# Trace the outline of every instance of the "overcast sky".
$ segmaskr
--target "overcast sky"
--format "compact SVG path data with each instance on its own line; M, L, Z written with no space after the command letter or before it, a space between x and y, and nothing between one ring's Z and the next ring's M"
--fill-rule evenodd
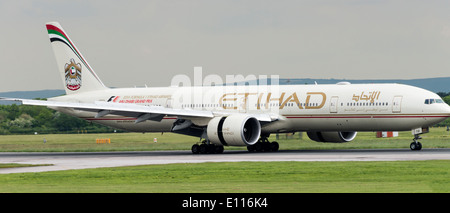
M373 0L361 1L279 0L275 1L253 0L159 0L123 1L103 0L99 1L51 0L1 0L0 5L0 92L51 89L63 89L45 26L45 22L58 21L105 84L111 87L158 86L169 86L173 75L184 74L193 77L194 66L203 66L203 75L216 74L267 75L278 74L282 78L334 78L357 79L407 79L450 76L450 1L377 1Z

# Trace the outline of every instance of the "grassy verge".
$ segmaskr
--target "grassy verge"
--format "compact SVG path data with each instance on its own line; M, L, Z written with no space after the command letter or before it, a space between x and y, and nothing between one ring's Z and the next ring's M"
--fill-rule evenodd
M18 164L14 163L2 164L0 162L0 169L9 168L27 167L42 166L50 166L53 164Z
M206 192L217 193L288 193L333 193L337 192L354 193L418 193L446 193L450 192L450 186L448 182L450 175L450 161L397 161L395 162L241 162L158 165L127 167L75 170L37 173L10 174L0 175L0 192L66 192L75 193L92 192L157 193L161 192L186 193Z
M10 174L0 174L0 192L24 192L28 193L65 192L75 193L92 192L156 193L179 192L194 193L198 192L269 193L303 193L316 192L381 193L426 192L449 193L450 161L406 161L384 162L248 162L156 165L75 170L34 173ZM190 150L192 144L199 142L197 138L168 133L122 133L118 134L84 134L62 135L0 135L0 151L66 152L165 150ZM277 140L274 135L269 139L279 141L281 149L350 149L408 148L413 136L408 132L401 132L397 138L375 138L375 132L362 132L352 142L340 144L312 142L304 133L302 138L295 134L292 138L281 135ZM433 128L429 134L422 135L423 148L450 148L450 133L444 128ZM111 138L111 144L96 144L96 138ZM0 168L6 167L27 166L32 165L10 165L2 164ZM226 147L226 150L235 149L247 149L244 147ZM157 137L157 143L152 142Z
M40 135L0 135L0 151L5 152L11 151L12 152L76 152L81 151L85 152L108 151L143 151L166 150L190 150L192 145L199 142L199 138L170 133L148 133L144 134L140 133L114 133L110 134L62 134ZM374 132L360 132L354 141L346 143L319 143L312 141L303 133L301 137L297 134L287 138L285 134L281 134L277 140L275 135L271 135L269 141L279 141L281 150L310 149L366 149L399 148L408 148L413 138L410 132L400 132L399 137L391 138L376 138ZM450 132L446 132L446 128L432 128L430 133L422 135L422 140L423 148L450 148ZM111 138L111 144L96 144L96 138ZM245 147L225 147L225 150L247 149ZM153 138L157 138L156 144Z

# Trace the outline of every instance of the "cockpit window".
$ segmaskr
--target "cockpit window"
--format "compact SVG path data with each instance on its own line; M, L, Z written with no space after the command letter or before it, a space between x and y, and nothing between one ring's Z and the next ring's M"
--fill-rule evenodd
M430 104L439 103L443 103L445 102L441 99L426 99L425 102L425 104Z

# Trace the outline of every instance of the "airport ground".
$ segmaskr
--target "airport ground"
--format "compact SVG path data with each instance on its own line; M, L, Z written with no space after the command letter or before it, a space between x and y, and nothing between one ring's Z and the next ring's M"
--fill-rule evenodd
M92 134L47 134L25 135L0 135L0 152L91 152L114 151L150 151L173 150L190 150L193 144L200 142L199 138L170 133L124 133ZM280 145L280 150L341 149L373 149L408 148L413 138L411 132L399 132L399 137L385 138L376 138L376 132L359 132L355 140L347 143L320 143L312 141L305 134L297 133L293 135L289 134L279 134L278 140L273 133L268 140L272 141L277 141ZM438 128L430 128L430 133L421 135L423 139L420 140L425 148L450 148L450 132L444 127ZM246 147L225 147L225 152L228 150L246 150ZM96 139L109 139L111 143L97 143Z
M343 162L232 162L210 163L188 163L164 165L153 165L107 168L88 169L31 173L0 174L1 193L136 193L446 193L450 192L448 180L450 168L449 160L433 160L431 161L421 161Z
M0 192L146 192L183 192L188 193L207 192L258 193L291 192L297 193L320 192L375 193L382 192L413 193L418 192L433 193L450 192L450 160L397 160L395 161L332 161L296 162L292 161L258 162L225 162L183 163L88 169L28 173L0 174ZM188 155L190 148L199 139L174 134L146 133L122 133L116 134L35 135L0 135L0 151L5 152L113 152L170 150L184 150ZM291 136L279 135L280 150L292 150L297 154L303 154L294 150L333 150L376 149L403 150L408 153L418 153L422 151L410 151L409 147L412 137L411 132L401 132L397 138L378 138L372 133L360 133L354 142L340 144L327 144L312 142L304 135L300 139L298 134ZM424 149L450 148L450 133L444 128L432 128L429 134L423 135L422 142ZM243 148L234 148L226 147L224 155L228 150L246 155ZM110 138L111 143L96 144L97 138ZM0 164L0 170L4 167L14 167L18 165ZM216 157L221 155L204 155L203 158L210 156ZM274 135L270 140L276 140Z

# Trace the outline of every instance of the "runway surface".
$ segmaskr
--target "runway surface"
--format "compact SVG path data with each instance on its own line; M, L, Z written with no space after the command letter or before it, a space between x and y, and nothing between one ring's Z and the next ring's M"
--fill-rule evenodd
M192 154L190 150L182 151L148 151L126 152L82 152L60 153L38 153L8 152L0 153L0 163L39 164L52 164L52 166L24 167L20 168L8 168L0 169L0 174L32 172L39 172L63 170L127 166L158 164L185 163L222 162L261 161L388 161L411 160L450 160L450 149L424 149L420 151L412 151L408 149L375 149L371 150L290 150L266 153L250 153L246 151L226 151L222 154L208 154L198 155Z

